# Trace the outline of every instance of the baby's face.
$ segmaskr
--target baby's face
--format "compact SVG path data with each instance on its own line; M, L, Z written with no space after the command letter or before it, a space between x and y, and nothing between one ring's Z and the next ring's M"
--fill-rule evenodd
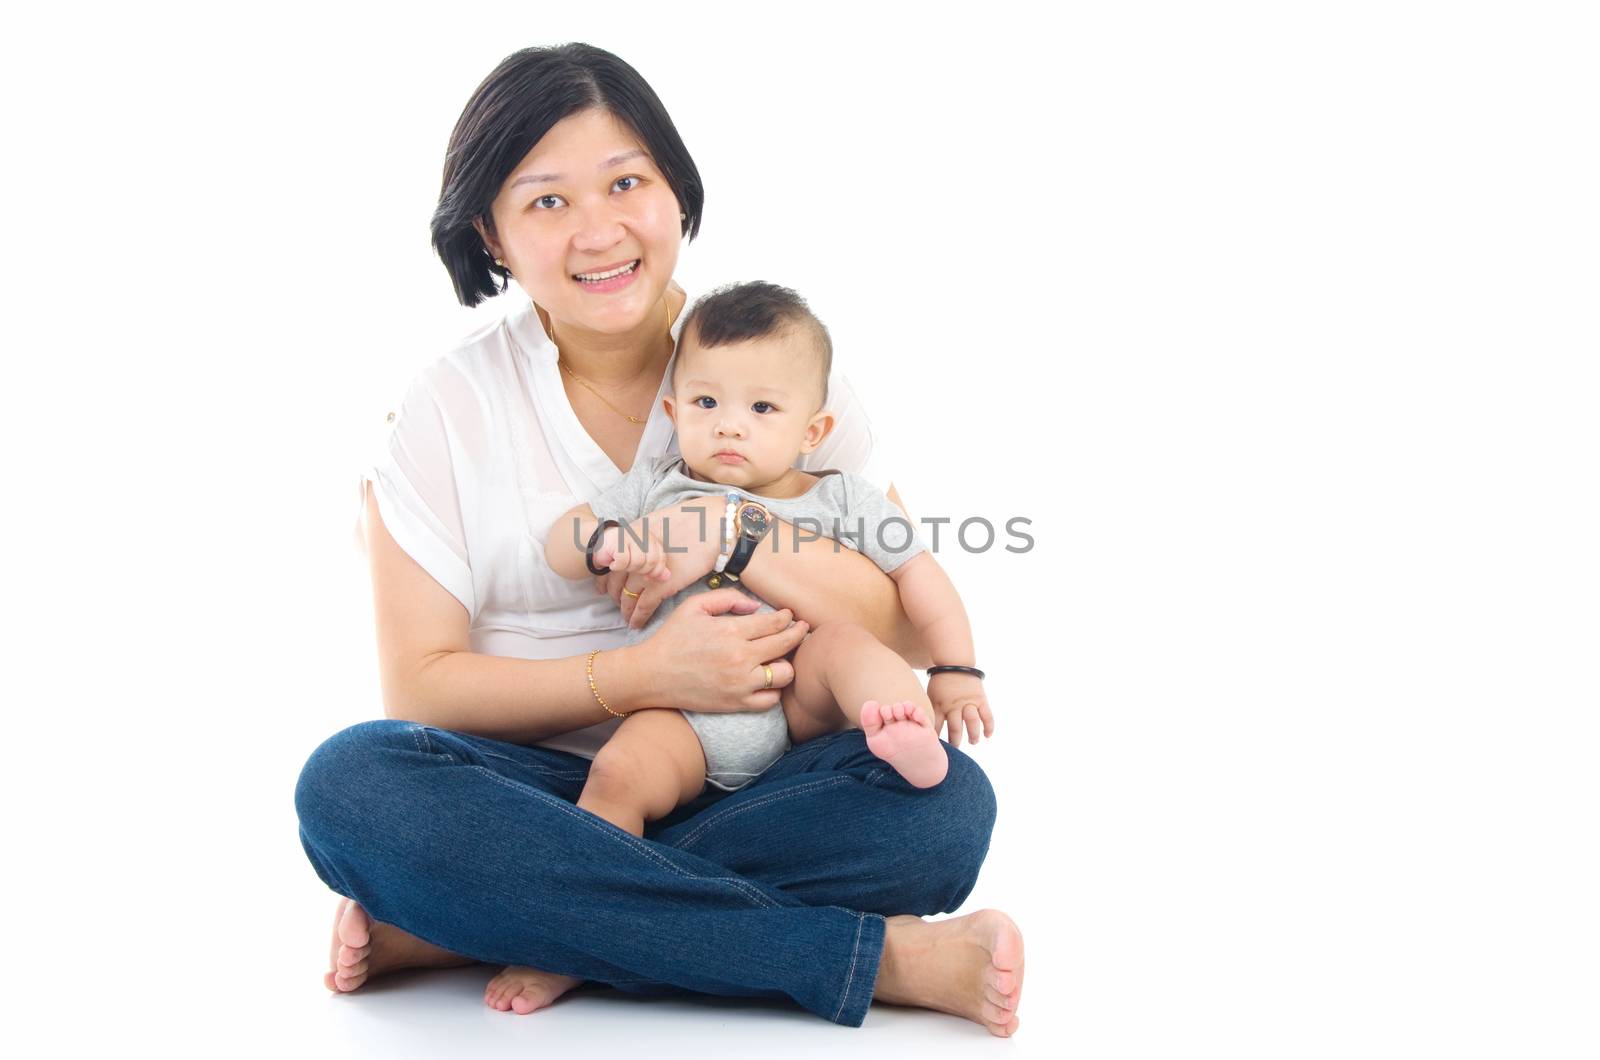
M756 492L783 477L801 454L813 451L825 435L832 420L820 414L823 396L816 357L807 335L793 330L741 343L705 348L688 339L679 351L673 398L667 399L666 408L676 425L680 450L687 465L700 478Z

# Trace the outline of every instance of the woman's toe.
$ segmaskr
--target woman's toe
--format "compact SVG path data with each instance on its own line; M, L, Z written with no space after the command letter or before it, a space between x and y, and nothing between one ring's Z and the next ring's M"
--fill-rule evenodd
M1009 996L999 993L992 987L985 987L985 999L991 1004L1004 1011L1009 1011L1015 1009L1015 1000Z

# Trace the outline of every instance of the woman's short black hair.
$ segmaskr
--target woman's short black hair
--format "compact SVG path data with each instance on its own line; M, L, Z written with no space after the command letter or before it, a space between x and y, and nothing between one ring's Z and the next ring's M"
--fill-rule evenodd
M615 55L584 43L521 50L505 58L474 91L452 132L446 156L440 197L431 222L432 242L451 277L459 301L468 307L505 290L511 276L505 268L495 265L472 221L480 218L492 233L491 203L514 168L556 123L576 113L596 107L610 113L633 131L676 196L684 218L682 232L693 240L701 223L704 194L698 170L659 98L637 71Z

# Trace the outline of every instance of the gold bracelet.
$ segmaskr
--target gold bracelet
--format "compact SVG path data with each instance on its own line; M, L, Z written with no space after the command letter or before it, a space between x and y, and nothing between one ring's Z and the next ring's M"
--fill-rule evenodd
M595 657L602 649L595 649L589 653L587 660L587 677L589 686L595 698L606 711L616 717L628 717L627 713L618 713L609 706L599 692L596 685L593 672L593 662Z

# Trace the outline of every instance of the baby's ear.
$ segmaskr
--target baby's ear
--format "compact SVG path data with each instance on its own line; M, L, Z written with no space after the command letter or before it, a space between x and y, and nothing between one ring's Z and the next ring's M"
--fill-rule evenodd
M662 406L670 421L676 426L674 398L671 395L662 397Z
M816 450L831 431L835 424L835 418L829 410L821 409L813 416L808 425L802 444L802 453L810 453Z

